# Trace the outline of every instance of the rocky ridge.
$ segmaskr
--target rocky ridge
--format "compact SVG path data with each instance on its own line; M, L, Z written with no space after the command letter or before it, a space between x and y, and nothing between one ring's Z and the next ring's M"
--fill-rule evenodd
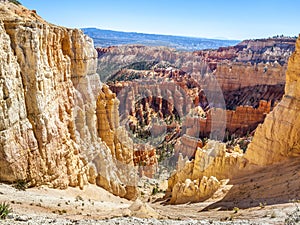
M288 59L295 49L296 38L284 37L274 37L266 39L245 40L235 46L227 47L223 47L216 50L209 50L195 51L194 55L199 56L206 62L218 81L223 91L227 107L232 108L230 105L234 98L230 95L235 95L247 88L253 89L256 86L264 87L258 90L260 95L256 96L246 92L242 92L244 100L239 103L245 105L245 104L257 107L259 99L279 101L284 92L285 74ZM278 97L272 96L271 100L268 96L261 97L271 91L276 85L277 88ZM245 96L251 96L248 98Z
M243 158L243 151L237 146L232 150L227 149L225 144L218 142L209 140L205 146L201 148L197 148L194 159L191 160L185 159L180 155L177 165L177 169L175 173L173 173L168 182L168 188L166 193L166 197L170 197L170 204L179 204L189 202L197 202L206 200L212 196L220 187L222 183L221 180L227 179L233 177L233 171L243 168L246 162Z

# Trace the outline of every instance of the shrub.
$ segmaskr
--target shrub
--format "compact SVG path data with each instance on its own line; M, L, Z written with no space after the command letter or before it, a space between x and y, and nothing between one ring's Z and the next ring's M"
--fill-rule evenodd
M260 202L259 205L259 206L261 209L265 208L265 207L267 203L265 201L264 203Z
M17 180L15 184L14 183L13 187L20 191L23 190L21 191L25 191L28 186L28 182L24 181L26 180L18 179L20 180Z
M84 199L79 195L77 195L75 199L76 202L80 201L84 201Z
M12 209L11 209L9 204L4 202L5 203L1 203L0 206L0 219L6 219L9 213L10 214L12 211Z
M233 210L235 214L238 213L239 209L238 207L234 207Z
M154 195L158 193L159 192L158 187L154 187L152 191L152 195Z

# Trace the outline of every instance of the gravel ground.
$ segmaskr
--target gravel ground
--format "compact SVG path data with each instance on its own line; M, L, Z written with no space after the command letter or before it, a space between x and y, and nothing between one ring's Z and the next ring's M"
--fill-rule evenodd
M246 209L241 209L236 213L231 210L227 211L218 210L208 211L202 211L203 208L207 207L206 203L174 205L164 205L159 202L155 203L147 203L140 201L131 202L113 195L97 187L90 185L83 191L76 188L69 188L66 190L59 190L43 187L27 189L26 191L19 191L8 185L0 184L0 202L9 202L12 212L5 221L0 219L0 224L9 225L74 225L92 225L96 224L103 225L122 225L151 224L155 225L192 224L198 224L203 225L208 224L219 225L234 224L247 225L254 224L261 225L268 224L273 225L284 224L285 219L289 219L285 225L290 225L299 224L300 218L300 210L297 203L290 203L274 205L267 205L263 207L257 207ZM146 217L155 219L142 219Z
M203 225L234 225L232 224L241 225L258 225L269 224L267 223L256 223L250 222L246 220L240 220L223 222L219 221L204 220L198 221L200 220L163 220L151 219L129 218L130 217L125 218L123 217L104 220L73 220L57 218L57 219L43 217L39 217L21 216L16 214L12 214L5 220L0 220L0 224L7 225L39 225L43 224L48 225L90 225L133 225L139 224L152 225L171 225L175 224L182 225L192 225L196 224Z

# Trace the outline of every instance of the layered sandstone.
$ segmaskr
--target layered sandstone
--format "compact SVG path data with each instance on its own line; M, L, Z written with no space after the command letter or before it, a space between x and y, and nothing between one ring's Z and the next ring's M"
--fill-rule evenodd
M285 78L286 64L281 65L277 62L271 63L258 63L252 66L251 62L243 63L245 62L219 62L215 74L217 80L220 86L223 91L230 91L246 87L260 85L270 85L285 84Z
M215 50L205 50L195 51L194 54L202 57L208 62L217 62L225 60L234 60L248 62L273 62L277 61L282 64L285 64L289 57L292 51L294 51L295 47L296 38L290 37L279 36L265 39L255 39L245 40L234 46L225 47L221 47Z
M227 91L223 92L225 103L226 101L226 108L231 110L239 106L248 105L258 109L260 102L262 98L263 100L271 103L271 109L281 100L284 93L284 84L278 84L276 85L259 85L248 87L243 88L233 91Z
M294 47L296 39L287 37L272 37L274 38L251 40L246 40L235 46L220 48L216 50L203 50L194 52L194 55L199 56L208 63L209 68L212 70L220 86L223 91L232 91L247 87L252 87L258 85L267 85L271 86L285 83L285 73L288 59L294 50Z
M213 176L209 177L204 176L200 179L192 180L188 178L186 179L185 179L184 183L177 183L173 188L172 193L172 197L170 201L171 204L181 204L189 202L196 202L203 201L210 197L213 193L217 191L220 186L220 182Z
M114 155L109 147L110 143L107 138L108 144L101 140L102 130L98 130L97 122L103 118L97 112L97 98L106 103L105 113L116 133L123 133L117 129L118 124L115 105L111 103L105 88L101 91L102 84L96 71L97 67L97 53L93 47L93 41L77 29L69 29L49 24L41 18L35 12L14 4L0 2L0 27L1 43L0 58L1 64L0 75L1 79L0 98L1 105L0 110L0 180L11 182L21 179L29 181L31 185L47 184L54 187L65 188L70 185L82 187L89 182L97 184L119 196L130 198L136 197L135 180L134 172L129 165L133 165L133 158L132 149L122 149L119 155L117 146ZM102 98L104 91L105 99Z
M111 151L112 156L118 160L118 163L122 163L127 166L135 166L139 167L139 171L144 175L151 177L155 174L156 170L157 162L156 153L155 149L150 149L143 145L138 145L128 136L128 132L125 128L120 126L119 119L119 101L116 97L116 94L111 91L107 85L103 85L102 89L99 94L97 101L97 108L96 115L97 113L98 132L99 136L107 145Z
M182 125L188 134L194 134L190 136L197 137L197 132L199 137L208 137L210 133L215 132L219 129L226 127L226 132L227 130L230 134L245 135L251 132L256 128L259 123L263 122L266 115L270 112L271 108L271 104L265 101L260 101L258 108L254 108L251 106L237 106L235 110L211 109L206 113L205 117L187 117L185 123ZM199 124L199 128L194 125ZM218 115L225 115L222 117Z
M1 174L1 180L12 181L19 179L28 179L34 184L49 182L56 186L65 187L69 185L78 185L81 179L82 185L87 182L87 165L80 160L78 147L72 139L76 139L76 131L74 121L75 89L71 80L71 71L77 67L71 65L72 58L62 51L63 40L67 42L76 44L75 39L76 31L69 31L65 29L53 27L41 22L37 23L30 22L21 12L17 11L21 9L10 4L5 4L1 6L2 13L7 12L7 16L2 16L2 35L6 37L8 52L12 52L11 57L16 62L14 66L8 60L3 63L16 68L17 72L15 76L19 77L18 84L7 92L12 101L18 101L24 106L19 108L23 114L20 118L18 115L14 116L15 121L2 128L2 165L7 165ZM10 72L2 70L2 76L5 83L11 83L10 78L5 75ZM85 55L88 62L96 61L92 50L92 55ZM3 121L7 113L11 109L3 108ZM81 76L86 76L85 67L82 66ZM50 49L50 42L54 45L53 49ZM27 126L21 124L26 120ZM22 132L19 136L14 132ZM18 94L23 97L18 99ZM5 7L11 7L10 11ZM80 54L80 48L76 53ZM90 46L87 41L86 46Z

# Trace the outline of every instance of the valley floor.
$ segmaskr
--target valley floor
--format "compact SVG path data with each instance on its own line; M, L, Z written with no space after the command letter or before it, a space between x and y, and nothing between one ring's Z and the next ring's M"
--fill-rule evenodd
M162 192L152 195L151 183L160 181L144 178L138 186L144 194L141 196L142 200L134 202L115 196L105 190L94 185L87 186L82 190L70 187L65 190L58 190L44 186L26 189L25 191L18 190L11 185L0 184L0 203L4 202L9 203L13 211L6 220L0 220L0 224L116 224L240 224L284 224L286 219L294 216L300 220L299 202L300 186L299 181L300 161L296 158L264 168L246 170L238 177L226 182L222 186L210 199L200 203L190 203L178 205L169 205ZM161 181L166 188L166 178L162 176Z
M146 207L141 207L138 209L139 213L133 211L131 207L133 203L124 199L117 197L98 187L91 185L87 187L82 191L77 188L69 188L66 190L59 190L43 187L26 189L26 191L20 191L9 185L0 184L0 202L8 202L13 210L6 220L0 220L0 224L29 224L33 225L38 224L124 224L128 225L133 224L283 224L286 216L297 209L295 203L289 203L274 205L269 205L245 209L227 210L219 210L220 208L208 210L204 210L208 206L219 200L217 199L211 199L203 203L175 205L165 205L163 201L149 202ZM148 219L138 218L139 216L150 215L153 208L158 216ZM231 186L225 186L223 191L226 195Z

